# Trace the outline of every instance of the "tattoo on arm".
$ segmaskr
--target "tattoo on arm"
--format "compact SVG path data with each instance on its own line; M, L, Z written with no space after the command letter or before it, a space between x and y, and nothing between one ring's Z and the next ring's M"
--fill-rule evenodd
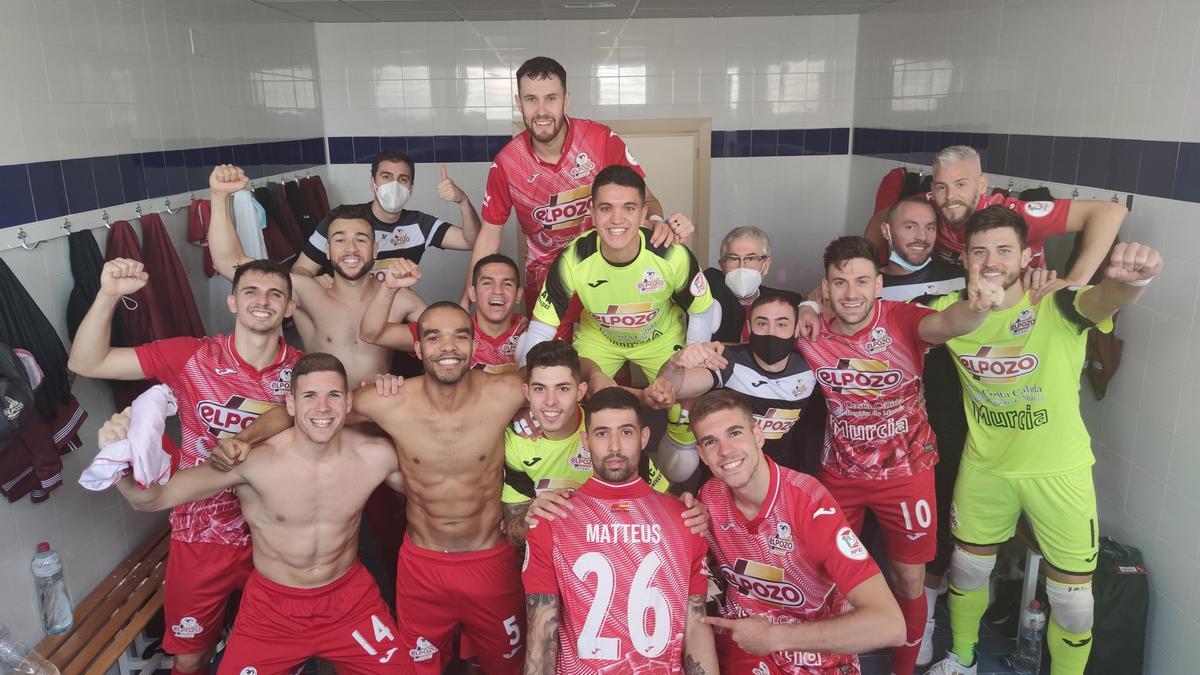
M558 594L526 594L526 602L528 631L527 636L527 650L524 671L525 675L555 675L559 643L558 639L559 599Z
M502 512L505 534L509 542L514 548L521 549L525 544L527 529L525 516L530 507L531 501L511 504L507 503L502 504Z
M688 595L687 608L687 621L689 625L699 625L702 619L707 613L705 595ZM707 671L702 663L689 652L687 639L685 636L685 659L684 663L686 675L706 675Z
M705 675L706 672L702 665L691 657L691 655L687 655L685 658L685 671L686 675Z

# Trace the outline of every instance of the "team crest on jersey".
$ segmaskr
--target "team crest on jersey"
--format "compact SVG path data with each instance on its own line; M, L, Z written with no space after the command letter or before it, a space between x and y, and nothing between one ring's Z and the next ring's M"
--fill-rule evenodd
M865 344L866 351L871 354L879 353L887 350L892 345L893 340L888 334L885 328L879 326L872 329L869 340Z
M837 367L823 367L816 370L817 380L837 392L866 396L878 396L884 391L903 384L903 373L899 370L890 368L886 361L866 359L839 359Z
M698 272L692 279L689 286L689 290L693 297L699 297L703 295L707 292L707 281L702 272Z
M799 419L800 411L796 409L772 408L768 409L764 415L754 415L756 424L762 431L765 439L779 439L788 433Z
M411 236L400 228L398 228L388 235L389 244L394 248L404 248L411 242Z
M1027 307L1020 310L1017 317L1009 326L1009 330L1014 336L1026 334L1030 332L1034 326L1036 321L1036 313L1032 307Z
M581 441L575 453L568 461L576 471L585 471L589 472L593 471L593 465L590 455L584 447Z
M784 571L780 568L757 562L738 558L733 567L722 565L720 569L725 580L743 595L772 604L787 607L801 607L805 601L805 595L799 587L785 580Z
M637 329L647 326L657 317L659 310L655 308L651 302L609 305L603 313L592 312L591 316L601 326L606 328L629 329Z
M204 400L197 403L197 414L207 427L209 433L217 438L227 438L236 435L261 415L278 405L237 396L232 396L223 404L214 401Z
M792 536L792 530L790 524L784 521L780 521L776 526L776 534L768 539L768 545L771 552L777 555L785 555L792 552L795 547Z
M592 201L590 185L558 193L551 196L549 204L533 209L532 214L533 218L546 229L559 229L571 227L581 224L590 213Z
M648 269L644 271L642 280L636 286L641 294L653 293L662 289L666 283L660 274L655 269Z
M1039 367L1039 359L1035 354L1021 354L1022 345L994 346L985 345L974 355L960 355L958 359L961 366L976 379L995 384L1016 383L1020 377L1033 373Z
M257 675L257 671L256 667L252 666L247 666L240 671L240 675Z
M281 397L291 392L292 368L285 368L280 370L276 379L268 383L268 387L274 395Z
M430 660L438 651L437 647L421 636L418 636L416 643L416 648L409 650L409 654L414 662L421 662Z
M1053 201L1032 201L1025 203L1023 208L1026 215L1037 218L1044 217L1050 214L1054 207Z
M186 616L181 618L180 622L170 627L176 638L186 639L190 639L195 637L203 632L203 628L194 617Z
M596 165L585 152L579 152L575 159L575 166L570 171L572 178L578 180L588 175L594 170Z
M801 399L807 397L811 392L810 385L807 379L799 379L791 395L796 399Z
M761 660L752 670L752 675L770 675L770 670L766 663Z
M836 543L839 551L846 557L853 560L865 560L868 556L868 552L852 529L848 526L840 529L836 535Z

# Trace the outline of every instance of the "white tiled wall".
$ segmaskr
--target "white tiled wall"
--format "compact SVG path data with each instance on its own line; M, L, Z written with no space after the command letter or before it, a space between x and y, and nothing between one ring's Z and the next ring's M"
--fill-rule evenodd
M323 132L316 82L316 47L313 27L256 4L235 0L0 0L0 164L6 164L318 136ZM108 386L79 378L73 390L90 415L82 435L86 447L64 457L64 484L43 504L0 502L0 620L21 639L35 643L41 639L29 566L37 541L48 540L63 555L70 591L78 601L165 516L132 512L115 492L85 493L75 481L93 454L96 427L113 412ZM8 250L0 254L25 285L66 342L65 309L71 281L65 237L47 242L34 251ZM213 326L209 295L223 306L223 292L210 293L200 268L200 249L185 243L186 209L175 216L162 215L183 261L206 326ZM77 228L99 223L97 213L71 217ZM133 217L132 205L110 209L113 219ZM192 55L190 29L197 29L202 56ZM104 229L94 231L103 245Z
M321 99L327 136L509 135L519 115L514 107L515 71L526 58L551 55L566 67L572 115L597 120L710 117L714 130L849 127L858 16L836 16L618 21L490 22L392 24L317 24ZM805 263L819 259L819 247L845 230L845 191L848 157L715 158L712 163L710 199L710 254L715 258L721 236L732 227L754 223L772 235L777 250L770 283L787 286L816 281ZM421 288L426 298L457 297L465 274L466 256L434 251ZM331 201L366 201L368 165L329 166ZM412 206L458 222L458 211L438 201L433 191L436 165L420 166ZM455 164L452 177L480 204L488 164ZM515 253L515 237L510 227L507 252Z
M1116 0L1021 2L905 0L860 18L855 126L1186 141L1200 141L1200 69L1196 68L1200 5L1191 0ZM1095 473L1103 533L1140 548L1147 558L1153 592L1146 673L1194 674L1200 658L1200 585L1196 581L1200 552L1195 533L1200 507L1195 489L1200 473L1189 395L1200 373L1200 316L1197 303L1200 284L1200 205L1138 195L1121 237L1154 245L1165 253L1166 267L1139 304L1123 312L1116 331L1125 341L1122 363L1103 402L1095 402L1084 385L1084 416L1093 435L1097 463ZM896 163L854 156L852 160L850 216L865 224L879 178ZM1067 196L1075 186L1048 184L1056 195ZM1009 178L995 175L993 184L1006 185ZM1016 188L1033 186L1018 178ZM1080 197L1094 196L1085 187Z

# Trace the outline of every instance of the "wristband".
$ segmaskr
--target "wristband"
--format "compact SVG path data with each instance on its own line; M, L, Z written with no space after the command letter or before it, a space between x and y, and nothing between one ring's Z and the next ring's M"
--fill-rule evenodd
M1145 287L1149 285L1156 275L1145 279L1132 281L1127 281L1121 282L1127 285L1133 287Z
M647 217L650 221L665 222L662 216L657 214L653 214Z
M813 310L816 314L821 315L821 309L820 304L815 301L809 300L805 300L798 305L797 308L808 307Z

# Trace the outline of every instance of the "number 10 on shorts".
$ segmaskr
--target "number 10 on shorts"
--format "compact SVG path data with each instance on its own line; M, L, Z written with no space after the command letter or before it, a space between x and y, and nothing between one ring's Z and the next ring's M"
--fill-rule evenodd
M914 507L911 512L907 501L900 501L900 506L905 523L905 529L909 531L913 531L913 516L915 516L917 524L920 530L925 530L929 528L932 522L932 515L929 503L926 500L922 499L916 502Z

